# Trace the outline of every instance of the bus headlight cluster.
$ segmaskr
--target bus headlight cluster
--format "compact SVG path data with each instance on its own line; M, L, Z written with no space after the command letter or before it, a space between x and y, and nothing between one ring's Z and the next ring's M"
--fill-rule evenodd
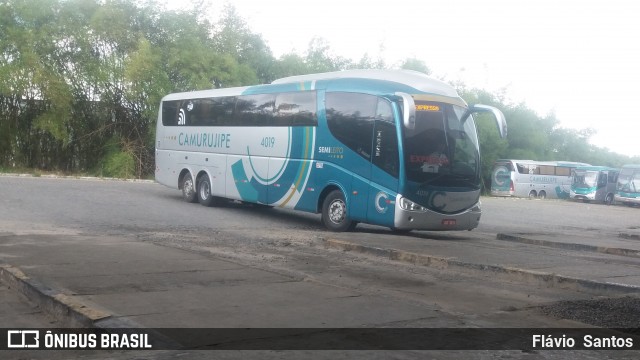
M424 212L428 210L424 207L419 205L403 197L400 198L400 202L399 204L401 209L409 211L413 211Z

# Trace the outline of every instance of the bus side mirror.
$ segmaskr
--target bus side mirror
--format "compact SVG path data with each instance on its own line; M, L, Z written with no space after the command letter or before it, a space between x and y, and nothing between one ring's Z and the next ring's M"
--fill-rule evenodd
M400 96L402 100L403 110L403 124L405 128L410 130L415 128L415 103L412 96L406 93L399 92L395 94Z
M470 107L464 115L462 119L462 123L464 123L472 113L488 112L493 114L498 128L499 134L501 138L505 138L507 135L507 125L506 120L503 113L498 109L494 107L480 104L477 104Z

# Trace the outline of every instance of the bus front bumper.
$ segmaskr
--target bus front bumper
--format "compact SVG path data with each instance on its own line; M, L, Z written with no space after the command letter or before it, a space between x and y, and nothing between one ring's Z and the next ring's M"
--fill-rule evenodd
M593 192L585 194L579 194L573 191L571 191L570 194L570 198L576 200L595 200L595 192Z
M507 190L503 191L499 190L491 190L491 196L500 197L509 197L514 195L514 191Z
M456 214L443 214L427 209L419 211L414 211L402 209L397 200L395 208L395 212L394 227L403 230L428 230L437 231L460 230L471 230L478 227L481 215L480 201L469 209Z
M616 203L632 204L639 205L640 205L640 197L636 198L624 197L617 194L613 196Z

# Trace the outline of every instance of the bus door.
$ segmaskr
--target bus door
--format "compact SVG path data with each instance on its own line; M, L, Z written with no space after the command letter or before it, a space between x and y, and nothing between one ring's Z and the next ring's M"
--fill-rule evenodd
M598 201L604 200L607 194L608 188L607 183L608 185L608 176L607 172L603 171L599 171L601 172L598 172L597 185L596 193L594 198L597 202Z
M394 225L395 209L395 201L399 184L398 178L399 170L399 156L397 132L395 124L390 121L384 120L375 120L372 155L371 182L369 191L368 210L368 221L391 227Z
M597 192L598 199L605 200L608 194L615 194L616 190L618 176L618 172L614 170L608 170L600 173L600 178L598 184L598 194Z

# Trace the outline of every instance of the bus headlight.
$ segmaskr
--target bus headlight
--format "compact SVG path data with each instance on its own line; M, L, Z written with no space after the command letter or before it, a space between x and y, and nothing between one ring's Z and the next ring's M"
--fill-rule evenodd
M424 207L419 205L401 196L400 200L399 205L401 209L409 211L413 211L424 212L428 210Z

